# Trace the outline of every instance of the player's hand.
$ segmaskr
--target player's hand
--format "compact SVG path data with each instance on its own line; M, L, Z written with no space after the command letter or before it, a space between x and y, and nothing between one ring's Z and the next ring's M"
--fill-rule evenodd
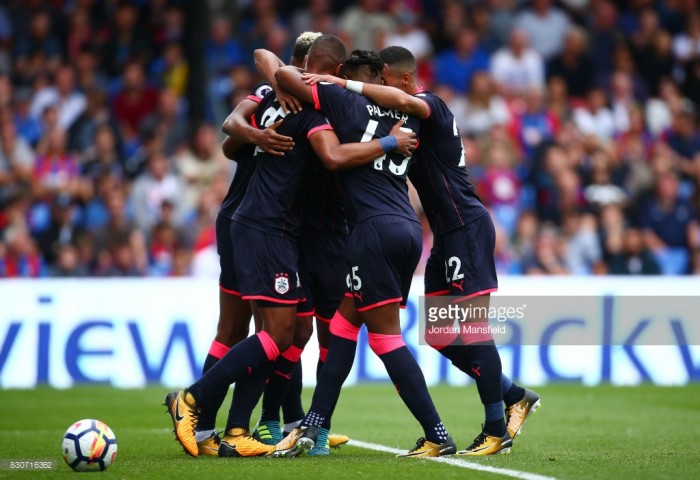
M290 113L295 114L301 111L302 105L300 101L293 95L284 89L280 87L275 90L275 93L280 104L280 105L285 113Z
M255 144L265 152L273 155L280 156L284 155L285 152L290 150L294 147L294 143L292 137L281 135L276 132L277 128L282 124L283 118L263 130L260 130Z
M404 156L411 156L417 147L418 141L416 134L411 130L409 128L403 127L404 123L400 119L392 128L389 134L395 136L399 146L394 150L398 153Z
M313 85L322 82L333 83L344 87L344 79L332 75L326 74L319 74L303 73L302 78L307 85Z

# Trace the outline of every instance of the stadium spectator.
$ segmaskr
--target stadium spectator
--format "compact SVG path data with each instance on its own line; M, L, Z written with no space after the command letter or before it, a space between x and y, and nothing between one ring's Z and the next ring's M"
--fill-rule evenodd
M22 88L14 91L12 107L14 111L13 120L18 135L28 142L33 146L38 142L42 132L41 121L31 116L30 112L31 102L31 91L27 88Z
M673 53L677 61L684 64L691 60L700 54L700 13L694 12L686 18L686 25L684 30L673 37Z
M163 88L171 90L178 96L182 96L185 92L186 85L189 67L180 44L176 42L169 42L164 48L162 55L154 60L151 68L151 72L155 84Z
M127 65L124 70L122 88L115 97L113 106L114 116L119 124L122 138L126 141L136 142L141 123L148 115L154 112L157 106L157 92L147 84L142 65L134 62Z
M193 131L189 147L181 151L175 156L174 161L176 167L185 184L184 189L181 193L183 203L187 210L194 210L203 191L210 186L216 176L220 173L227 161L223 158L214 128L208 124L200 124Z
M77 235L81 234L81 229L75 220L75 216L72 201L69 195L63 193L56 196L52 203L51 212L51 219L47 229L37 235L37 242L44 261L49 267L53 266L58 256L58 252L62 246L72 243Z
M87 94L91 91L99 91L105 93L111 92L112 88L109 79L103 71L99 70L98 54L93 47L88 45L81 49L81 51L74 56L73 65L75 69L76 85L81 92Z
M78 117L69 131L69 140L68 147L70 151L81 152L85 153L93 147L96 133L99 127L107 126L112 130L118 141L119 147L121 147L120 139L118 136L118 125L110 115L108 108L106 95L101 90L89 90L87 93L87 105L85 111Z
M528 36L532 48L536 51L546 60L552 58L559 53L564 43L564 38L570 26L570 20L561 10L554 6L552 0L532 0L516 17L514 21L514 27L523 30Z
M525 159L530 159L537 148L553 139L556 135L559 129L559 125L555 116L548 111L544 102L544 93L538 88L532 88L523 93L519 98L523 104L520 111L514 112L513 119L511 123L511 127L513 134L521 149L522 154Z
M0 277L39 277L42 273L43 265L41 257L37 251L35 242L31 236L26 226L21 222L17 222L4 230L4 241L0 248Z
M137 177L134 183L130 198L134 208L134 216L137 225L143 232L149 232L153 226L163 219L164 209L168 215L167 209L172 209L175 223L180 223L183 215L183 200L182 193L184 185L182 180L171 171L168 160L162 152L155 152L148 158L146 171Z
M516 29L512 31L508 44L495 52L491 59L490 70L500 93L508 98L528 90L544 88L544 62L542 56L536 51L530 48L526 31Z
M14 124L9 121L5 121L0 124L0 205L3 205L6 200L20 189L22 184L26 184L30 177L34 164L34 153L29 144L22 138L17 136Z
M473 74L466 96L458 95L450 102L449 106L454 115L460 132L467 135L478 136L488 133L494 125L506 126L509 122L511 114L505 99L495 92L495 86L491 77L486 71L480 71Z
M561 52L547 62L547 78L560 77L565 82L567 91L570 96L577 98L583 98L593 85L594 78L589 74L593 68L593 63L586 52L586 34L582 29L574 27L569 29L565 36L563 48Z
M540 230L537 235L532 253L523 259L523 270L526 275L541 275L545 274L554 275L564 275L570 273L565 264L565 246L559 236L556 229L550 225L545 225Z
M58 68L55 77L55 86L48 86L40 90L35 95L30 110L31 115L35 118L39 118L47 106L56 106L58 117L58 126L64 130L68 130L81 113L83 112L86 106L86 100L84 94L75 89L75 82L73 70L69 65L63 65Z
M488 70L488 53L482 50L478 45L478 39L472 27L464 26L457 32L453 49L449 49L439 54L436 59L435 77L438 84L448 86L456 92L461 94L465 94L473 76L476 72Z
M619 275L660 275L661 271L658 263L654 256L649 249L645 247L643 236L639 230L634 228L630 228L622 235L617 235L611 238L609 242L611 252L608 261L608 273Z
M593 136L597 139L603 141L608 141L612 139L616 132L614 114L607 106L607 100L604 91L599 88L593 88L588 92L585 104L578 108L574 109L573 116L574 121L578 129L585 135Z
M48 276L58 278L73 277L86 277L89 273L86 265L81 263L78 249L76 247L73 243L67 243L62 245L58 248L57 257L55 264L49 268Z
M301 33L308 31L317 32L324 32L330 34L335 34L336 17L333 11L333 0L307 0L302 8L297 9L291 16L291 34L293 38L297 38Z
M66 133L59 129L55 129L47 133L40 143L38 150L39 154L36 158L32 175L32 179L35 195L40 198L53 194L66 193L72 196L77 196L80 186L79 166L76 157L66 150Z
M113 17L109 23L110 28L102 52L102 61L101 68L110 78L114 79L136 62L143 63L150 60L151 52L148 47L148 42L138 28L138 11L136 5L130 2L119 2Z
M489 207L494 218L503 228L508 235L512 234L516 226L521 185L514 170L517 158L513 146L504 140L499 141L493 140L484 152L484 162L486 169L481 185L480 193L483 193L482 198Z
M683 274L688 272L690 259L689 252L689 246L698 247L697 217L691 206L685 201L679 197L679 184L677 176L673 173L668 172L662 174L658 177L654 196L647 201L640 210L639 219L639 224L642 229L647 247L653 251L664 274Z
M185 141L188 132L186 119L184 117L182 109L182 100L172 89L164 88L159 93L158 105L156 110L143 120L141 127L141 137L144 138L154 134L162 138L163 142L163 150L168 156L173 155L176 151Z
M353 46L349 49L379 50L382 48L380 36L380 32L394 31L396 27L395 19L382 10L382 1L378 0L360 0L357 5L349 6L342 14L338 20L338 33L340 37L347 45Z
M613 70L613 53L620 39L620 35L616 28L617 24L617 10L614 4L608 0L604 0L596 3L593 7L592 17L592 26L590 34L590 49L594 65L594 77L597 84Z
M47 10L39 10L32 14L26 29L18 22L13 22L17 26L14 47L14 68L20 76L30 80L34 62L42 62L48 71L54 71L60 63L63 52L61 42L54 32L51 13Z
M395 31L380 32L381 44L382 48L395 45L402 46L411 51L419 64L421 64L429 58L433 50L432 42L426 31L419 27L419 13L410 8L404 0L395 0L390 3L389 10L391 14L395 19L397 24Z

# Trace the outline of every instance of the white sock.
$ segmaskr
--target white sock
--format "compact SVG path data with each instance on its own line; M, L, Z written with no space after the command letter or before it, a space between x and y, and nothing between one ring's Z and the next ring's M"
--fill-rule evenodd
M195 431L195 438L198 443L205 440L211 436L215 431L214 429L210 429L212 430L199 431L199 430Z
M300 418L300 420L293 422L284 424L284 432L290 432L294 429L298 427L301 423L302 420Z

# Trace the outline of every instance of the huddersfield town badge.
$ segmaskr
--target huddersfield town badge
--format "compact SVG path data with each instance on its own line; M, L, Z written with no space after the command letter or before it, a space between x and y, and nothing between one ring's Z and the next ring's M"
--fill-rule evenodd
M275 274L275 291L280 294L286 294L289 290L289 283L288 274L285 273Z

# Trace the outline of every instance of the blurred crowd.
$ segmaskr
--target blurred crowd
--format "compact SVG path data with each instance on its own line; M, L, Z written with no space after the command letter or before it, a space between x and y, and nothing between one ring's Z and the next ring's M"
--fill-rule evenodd
M13 0L0 3L0 277L147 276L218 275L218 265L213 224L236 165L222 156L219 124L259 79L252 58L253 49L265 47L287 61L297 34L307 30L338 34L350 48L378 49L402 44L417 56L420 83L443 97L453 111L466 149L472 180L497 223L496 265L500 274L700 274L700 7L698 0L439 0L297 0L200 1L209 12L203 50L202 119L190 115L192 73L185 40L188 19L185 0ZM424 224L425 258L432 239Z

